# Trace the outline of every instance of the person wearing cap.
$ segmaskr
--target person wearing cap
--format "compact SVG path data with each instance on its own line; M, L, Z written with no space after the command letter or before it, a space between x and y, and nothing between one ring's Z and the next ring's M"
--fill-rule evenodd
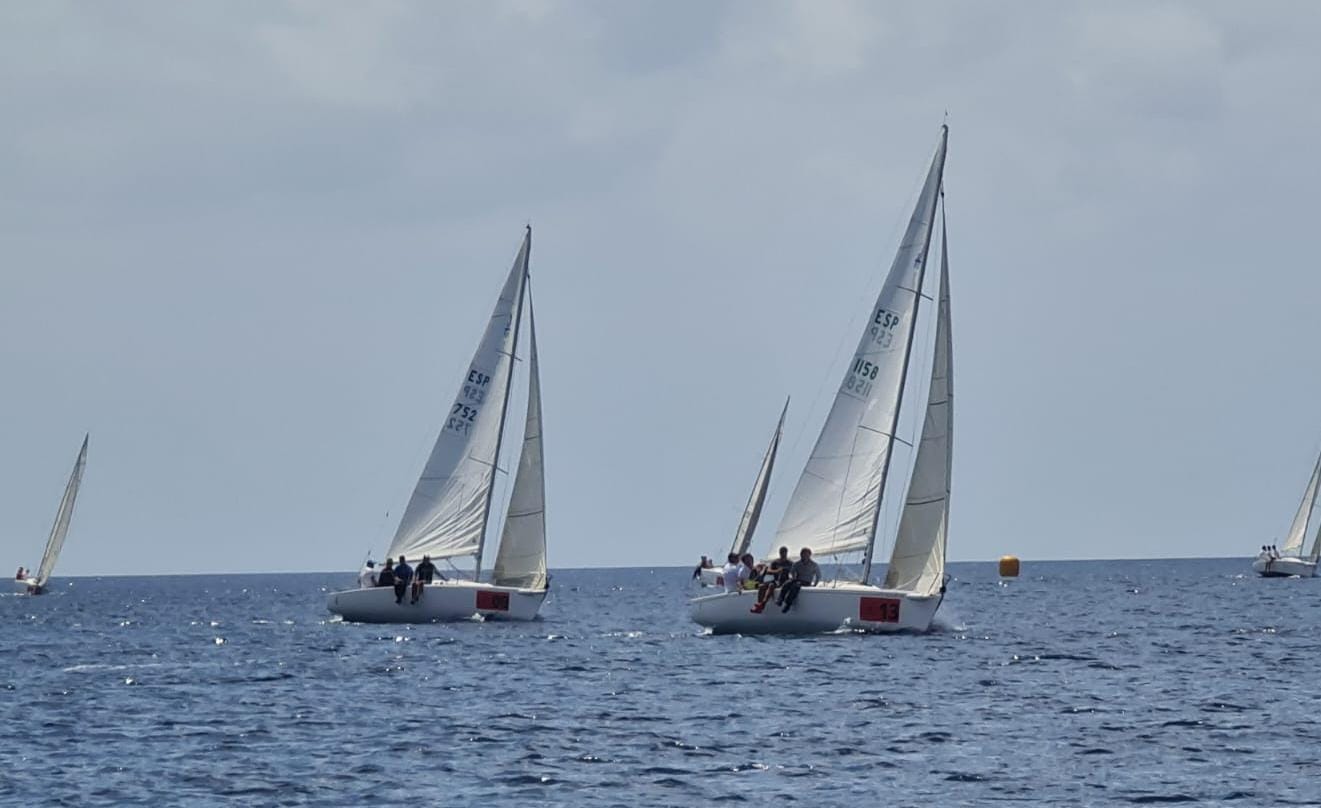
M401 555L393 570L394 576L394 590L396 597L396 603L402 605L403 598L414 576L414 570L407 562L405 557Z
M387 558L376 579L376 585L380 587L393 586L395 583L393 565L393 559Z
M360 571L358 577L360 588L374 588L377 584L375 566L373 561L369 559L365 563L364 567Z
M432 583L437 571L429 555L424 555L422 560L416 568L412 584L410 603L416 604L421 596L424 585Z

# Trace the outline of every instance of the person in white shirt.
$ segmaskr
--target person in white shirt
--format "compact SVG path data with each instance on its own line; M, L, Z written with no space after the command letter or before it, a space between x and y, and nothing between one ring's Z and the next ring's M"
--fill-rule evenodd
M737 554L729 553L727 562L721 569L721 582L726 593L739 591L742 587L742 580L747 576Z
M360 588L374 588L377 584L377 579L373 561L367 560L364 566L360 571L358 577Z

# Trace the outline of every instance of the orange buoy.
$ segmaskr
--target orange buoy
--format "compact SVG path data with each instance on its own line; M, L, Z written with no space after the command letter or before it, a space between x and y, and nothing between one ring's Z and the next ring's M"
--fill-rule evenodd
M999 564L999 575L1002 577L1018 577L1020 569L1020 561L1016 556L1008 555L1000 557Z

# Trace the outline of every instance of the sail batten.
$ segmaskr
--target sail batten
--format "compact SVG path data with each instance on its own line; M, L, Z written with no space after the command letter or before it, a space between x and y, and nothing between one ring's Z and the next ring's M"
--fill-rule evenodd
M522 450L492 575L494 585L534 589L545 589L548 581L547 573L543 433L538 356L534 316L529 290L528 301L529 338L529 379L527 409Z
M943 584L948 530L953 438L953 388L952 337L947 240L947 229L941 226L941 256L935 342L925 416L903 511L883 586L888 589L934 594Z
M749 499L739 523L730 552L740 556L748 552L758 524L769 487L769 482L771 478L789 402L787 397L773 436L765 454Z
M948 131L942 127L940 140L907 229L822 429L779 525L773 544L790 546L791 551L806 547L818 555L838 555L865 550L863 581L868 576L880 509L912 347L915 321L918 310L937 203L941 189Z
M68 531L86 463L89 435L86 434L58 508L55 520L36 574L31 580L33 586L40 588L48 581L60 554Z
M485 331L409 501L387 554L393 556L452 558L473 555L478 565L488 522L496 464L505 423L515 347L526 282L530 239L529 229L506 280Z

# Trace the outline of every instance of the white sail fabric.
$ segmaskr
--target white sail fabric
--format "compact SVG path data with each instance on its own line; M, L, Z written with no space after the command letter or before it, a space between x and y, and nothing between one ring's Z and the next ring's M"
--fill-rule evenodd
M509 273L484 334L402 518L387 554L394 556L405 555L414 560L424 554L437 558L479 554L485 530L499 444L505 417L507 392L511 377L518 319L521 313L530 244L529 231Z
M89 437L86 434L58 509L55 520L42 558L36 574L31 583L37 587L44 586L52 573L62 548L70 525L75 503L85 468Z
M773 437L765 455L748 502L739 524L730 552L741 556L748 552L763 508L771 477L789 401L786 400Z
M545 499L541 407L538 356L533 311L529 298L529 384L526 421L521 455L493 571L493 581L496 585L543 590L547 584L547 570L545 524Z
M884 588L928 594L936 593L943 581L949 514L953 427L952 410L953 384L950 299L946 234L942 227L940 285L934 352L927 406L915 463L903 512L884 583Z
M1321 457L1318 457L1317 463L1285 541L1278 549L1281 557L1297 557L1301 555L1303 543L1308 532L1308 528L1321 486ZM1315 541L1313 551L1317 548ZM1317 541L1321 541L1320 535Z
M788 545L793 553L804 546L821 556L866 549L871 545L911 346L912 333L945 160L947 133L942 127L941 138L908 228L821 432L787 506L773 545Z

